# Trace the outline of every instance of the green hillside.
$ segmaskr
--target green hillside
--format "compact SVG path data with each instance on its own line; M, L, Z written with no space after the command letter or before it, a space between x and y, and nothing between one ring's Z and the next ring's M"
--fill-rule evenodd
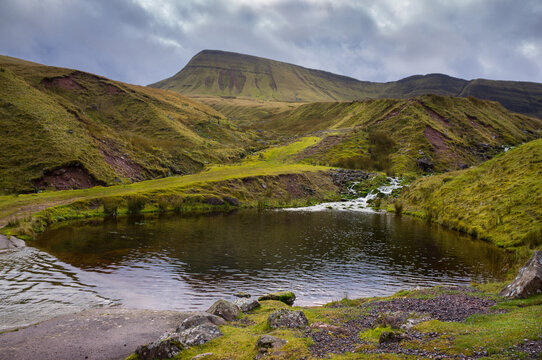
M446 174L421 178L403 191L400 198L406 211L416 214L455 229L471 233L505 247L528 245L534 247L542 245L542 139L537 139L512 149L474 168Z
M338 101L347 101L364 99L395 98L403 99L426 94L448 95L465 97L470 96L499 102L509 110L532 116L542 118L542 84L526 82L509 82L477 79L469 81L440 74L416 75L392 82L381 83L362 81L339 75L263 58L224 51L204 50L193 57L181 71L169 78L150 85L150 86L174 91L188 95L199 95L223 97L234 97L293 102Z
M241 145L247 143L249 135L241 132L225 117L211 108L173 92L125 84L81 71L45 66L0 55L0 135L2 139L0 150L0 192L21 192L47 188L68 189L136 181L177 174L186 174L200 171L207 162L226 162L236 159L243 151Z
M304 104L289 112L278 115L260 126L270 136L294 137L299 135L314 134L323 137L322 141L298 156L307 163L385 171L396 174L448 171L477 164L503 151L503 147L539 138L542 127L542 120L517 114L511 113L498 103L470 98L428 95L405 100L383 99L336 103L331 102Z

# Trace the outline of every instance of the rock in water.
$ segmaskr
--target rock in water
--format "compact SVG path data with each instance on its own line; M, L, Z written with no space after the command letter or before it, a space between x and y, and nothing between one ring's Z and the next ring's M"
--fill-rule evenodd
M242 298L250 298L251 296L250 294L240 291L234 294L235 297Z
M207 311L208 313L219 316L228 321L232 321L236 319L240 314L240 308L230 302L221 299L216 301Z
M537 294L542 292L542 251L537 251L524 267L520 268L518 275L513 282L506 286L499 294L500 296L512 298L526 298L532 295Z
M138 347L136 350L136 354L137 354L140 360L168 359L173 357L180 353L184 348L183 344L176 338L173 337L162 340L160 339L150 344Z
M258 301L254 299L241 298L234 301L234 304L239 307L242 312L246 313L255 309L261 306L261 305Z
M272 293L261 296L257 299L260 301L269 300L273 300L280 301L288 305L293 305L296 298L294 293L292 292L274 292L276 293Z
M273 312L268 318L267 322L269 327L273 329L280 328L303 328L308 326L308 320L305 315L302 311L296 311L284 309L280 309L280 310Z

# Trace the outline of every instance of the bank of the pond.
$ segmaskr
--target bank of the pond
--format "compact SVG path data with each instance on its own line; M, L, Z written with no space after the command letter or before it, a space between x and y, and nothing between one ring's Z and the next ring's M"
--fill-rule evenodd
M195 175L147 181L124 186L100 187L82 190L73 190L0 197L0 225L4 226L1 232L6 235L12 235L29 240L52 224L70 220L94 217L157 212L198 212L227 210L235 208L274 208L304 206L324 201L340 200L340 188L346 184L346 179L353 180L356 173L366 174L362 172L330 171L322 167L299 167L295 165L238 173L220 169L213 171L219 173L212 176L206 173Z
M218 328L222 335L202 345L191 346L180 351L174 358L237 359L271 358L276 359L375 359L431 358L436 359L502 359L506 358L537 359L542 349L542 294L523 300L506 300L493 293L497 286L439 288L421 290L401 291L387 298L345 299L322 306L310 307L290 307L277 301L261 301L261 306ZM137 347L155 341L163 332L173 332L190 313L138 311L115 309L98 309L65 316L12 332L0 334L0 347L3 355L9 355L10 359L40 360L78 358L107 359L128 357L133 360L139 358L134 353ZM308 321L298 327L269 326L269 317L278 310L302 312ZM272 346L258 345L263 335L277 343Z

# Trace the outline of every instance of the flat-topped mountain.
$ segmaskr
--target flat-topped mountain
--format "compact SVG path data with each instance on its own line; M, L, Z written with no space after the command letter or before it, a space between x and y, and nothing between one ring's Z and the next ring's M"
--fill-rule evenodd
M406 98L427 94L447 95L464 97L472 96L482 99L497 101L511 111L542 118L542 84L538 83L476 79L470 81L441 74L415 75L397 81L382 83L362 81L353 78L264 58L229 52L213 50L204 50L193 57L181 71L169 78L150 85L154 87L171 90L188 95L197 95L247 98L295 102L334 101L345 101L382 98Z

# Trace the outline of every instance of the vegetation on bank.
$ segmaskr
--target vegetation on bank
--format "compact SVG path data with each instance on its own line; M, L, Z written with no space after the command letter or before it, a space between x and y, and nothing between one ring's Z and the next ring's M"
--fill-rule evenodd
M505 248L510 248L524 245L533 248L539 247L542 243L542 138L514 148L476 167L454 172L420 178L404 189L398 199L404 207L403 213L415 215L460 231L466 232Z
M306 329L270 329L267 325L267 317L276 310L290 307L278 301L262 301L261 307L233 322L220 327L223 336L202 345L183 350L174 359L190 359L200 354L207 354L203 359L254 359L258 352L256 341L263 333L289 341L282 347L268 350L266 358L277 359L314 359L323 357L331 359L381 359L474 357L484 359L529 358L529 345L541 342L542 295L537 295L525 300L505 300L490 292L461 288L453 289L436 287L432 289L403 291L387 298L346 299L318 307L293 308L304 312L312 326ZM401 329L392 321L387 320L392 312L383 310L388 302L408 307L417 301L422 307L425 302L438 303L439 298L454 299L455 295L462 300L483 302L489 304L485 314L474 314L462 319L437 320L426 318L409 329ZM381 343L382 334L391 332L400 336L402 340L390 343ZM463 311L463 306L469 307L460 301L451 305ZM439 318L438 311L446 312L446 308L432 310L433 316ZM136 360L138 355L132 355L128 359Z
M299 164L295 162L295 154L320 140L315 137L308 137L283 146L272 147L250 156L235 165L217 165L207 167L205 171L193 175L177 176L107 187L98 186L87 189L56 191L48 191L32 194L5 195L0 197L0 224L8 225L2 232L23 237L27 240L53 223L85 217L159 211L184 211L208 209L218 209L238 206L264 208L308 205L320 201L338 199L338 189L327 172L328 167Z

